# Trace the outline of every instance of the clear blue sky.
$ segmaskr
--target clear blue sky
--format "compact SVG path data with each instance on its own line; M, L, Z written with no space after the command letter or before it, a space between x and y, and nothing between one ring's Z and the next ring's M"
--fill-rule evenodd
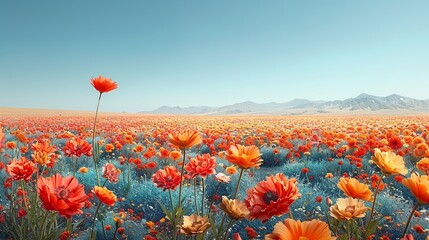
M369 0L350 1L340 0L293 0L271 0L163 1L159 0L111 1L76 0L72 1L5 1L0 2L0 106L65 109L95 110L97 94L89 83L91 77L102 75L111 78L119 84L118 89L103 96L100 110L134 112L154 109L162 105L177 106L220 106L249 100L260 103L271 102L284 102L297 98L316 100L329 100L344 99L366 93L383 96L395 93L419 99L429 99L429 1Z

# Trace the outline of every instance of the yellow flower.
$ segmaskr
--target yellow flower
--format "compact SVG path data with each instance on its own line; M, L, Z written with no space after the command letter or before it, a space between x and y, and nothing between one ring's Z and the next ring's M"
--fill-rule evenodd
M374 156L372 156L372 160L381 170L384 174L394 174L392 175L400 174L404 175L407 174L408 170L405 166L404 160L403 160L402 156L397 155L393 152L389 151L390 152L382 152L377 148L374 152Z
M357 179L353 178L349 178L341 177L337 185L340 190L344 192L347 196L367 201L371 200L372 193L368 186L366 184L360 183Z

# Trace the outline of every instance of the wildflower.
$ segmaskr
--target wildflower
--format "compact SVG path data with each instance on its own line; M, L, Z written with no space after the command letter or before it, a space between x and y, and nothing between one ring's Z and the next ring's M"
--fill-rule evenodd
M315 201L319 203L322 202L323 198L322 196L317 196L315 200Z
M105 151L109 153L111 153L114 149L115 148L113 144L109 143L105 145Z
M424 233L425 231L423 227L417 224L413 227L414 231L415 231L420 234Z
M170 152L169 155L170 158L176 161L182 158L182 153L179 151L174 150Z
M106 231L110 231L111 229L111 225L110 224L106 224L108 225L104 225L106 226L104 227Z
M60 234L59 239L60 240L67 240L70 236L70 232L67 230L65 230Z
M82 168L79 168L78 172L82 174L84 174L88 172L88 168L84 167L80 167Z
M287 179L283 174L279 173L274 176L268 176L265 181L259 182L255 187L248 190L246 199L244 200L246 205L250 211L249 219L259 219L264 223L274 216L279 216L288 212L291 204L297 199L301 197L301 195L296 185L296 179Z
M265 238L267 240L299 240L303 239L314 240L333 240L337 237L332 237L329 228L328 224L319 220L304 221L302 222L299 220L296 221L292 219L285 219L284 222L278 222L274 227L273 233L266 235Z
M429 177L426 175L420 175L416 173L413 173L410 178L407 178L402 180L402 184L409 189L410 189L411 193L416 197L418 202L421 203L425 204L429 204Z
M124 233L125 229L126 228L121 227L117 229L117 232L121 235Z
M94 191L93 192L101 202L109 206L110 206L114 205L117 199L116 195L111 191L104 187L95 186L92 191Z
M414 238L412 234L408 234L406 235L402 238L399 240L414 240Z
M239 233L238 234L237 232L233 234L232 239L233 240L242 240L242 239Z
M12 179L14 180L18 180L22 179L28 182L31 178L34 172L36 172L35 164L27 159L26 157L22 157L18 160L14 159L6 166L6 172L11 175Z
M107 163L103 166L102 171L102 177L107 179L109 182L114 183L118 182L119 180L119 175L121 172L121 170L116 168L112 163Z
M63 148L64 155L68 157L75 157L79 158L83 155L88 156L92 156L92 145L90 144L86 141L80 138L75 138L66 142L65 146Z
M375 149L374 154L371 159L381 170L384 174L400 174L405 175L408 171L408 170L405 166L405 165L404 161L402 157L392 152L381 152L380 149Z
M123 212L119 212L118 214L114 216L113 220L115 224L116 229L117 228L121 227L125 220L127 216L127 214Z
M333 174L331 173L326 173L325 178L329 179L332 178L333 178Z
M310 171L309 170L308 168L302 168L301 171L301 173L306 174Z
M163 190L163 191L168 190L166 189L172 190L176 189L180 184L182 180L182 177L180 173L175 167L171 166L167 166L163 169L160 169L152 175L152 180L156 187L164 189Z
M226 156L226 160L227 160L233 164L234 164L243 169L247 169L255 167L259 167L262 163L263 161L260 157L262 156L261 155L258 148L254 145L250 146L244 146L237 144L239 145L234 146L234 145L230 147L227 151Z
M186 166L185 168L187 172L191 177L192 178L196 177L198 175L202 177L202 178L206 178L209 175L216 173L215 169L216 165L216 161L215 157L211 157L209 154L205 154L200 156L196 156L195 158L191 158L189 162Z
M199 132L195 131L186 130L175 134L169 134L169 140L173 145L182 150L184 149L188 149L192 147L201 143L202 142L202 138Z
M427 173L429 170L429 158L422 158L418 163L417 161L416 167L420 170Z
M236 167L234 166L230 166L225 169L226 173L230 174L231 175L235 174L237 171Z
M6 147L9 149L15 149L17 146L16 142L12 141L8 141L7 143L6 141Z
M48 178L40 177L37 181L37 185L39 197L42 203L43 208L47 210L51 210L56 211L62 216L69 218L76 214L81 214L84 206L87 199L87 196L84 191L84 186L78 183L78 180L74 177L68 176L64 178L59 174L53 176Z
M23 217L27 215L27 212L22 208L20 208L20 209L17 216L19 217L17 218L19 218Z
M181 226L181 232L188 236L194 235L202 233L210 227L210 225L208 217L202 217L198 215L194 214L191 214L193 215L183 217L183 223Z
M347 196L367 201L371 200L372 193L366 184L360 183L357 179L353 178L347 178L341 177L337 185L340 190L344 192Z
M237 199L231 200L233 199L229 199L225 196L222 196L222 202L220 203L220 207L231 219L236 220L240 220L246 218L247 218L250 213L244 202L241 201Z
M91 79L91 83L94 88L101 93L106 93L116 89L118 87L117 83L113 81L109 78L106 78L102 76L101 76Z
M246 227L245 229L248 237L250 238L248 239L253 239L258 237L258 235L256 231L252 228L250 227Z
M368 209L364 204L364 202L358 200L350 197L348 198L338 198L336 203L335 205L330 207L330 215L335 218L339 220L349 220L353 218L362 218L366 215L365 214Z
M229 183L231 181L231 177L228 176L222 173L217 173L215 176L215 180L221 183Z

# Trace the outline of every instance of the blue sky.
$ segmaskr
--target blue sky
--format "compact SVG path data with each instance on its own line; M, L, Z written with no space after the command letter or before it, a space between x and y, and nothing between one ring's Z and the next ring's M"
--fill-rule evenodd
M258 103L273 102L284 102L297 98L316 100L329 100L344 99L366 93L383 96L395 93L419 99L428 99L429 79L429 1L369 0L352 1L336 0L264 1L260 0L176 1L89 1L85 0L67 1L1 1L0 6L0 106L63 109L94 110L98 94L89 83L90 79L99 75L111 78L119 84L118 89L103 96L100 111L135 112L154 109L162 105L177 106L221 106L250 100Z

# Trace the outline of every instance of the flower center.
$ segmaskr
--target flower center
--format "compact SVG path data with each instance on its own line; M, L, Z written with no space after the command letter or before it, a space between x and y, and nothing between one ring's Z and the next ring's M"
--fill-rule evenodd
M270 204L271 201L277 201L279 196L278 195L277 193L272 191L268 191L268 192L264 194L262 198L263 198L263 199L266 204Z
M56 189L55 189L54 193L58 199L66 199L68 198L70 194L70 190L65 188L64 186L61 186Z

